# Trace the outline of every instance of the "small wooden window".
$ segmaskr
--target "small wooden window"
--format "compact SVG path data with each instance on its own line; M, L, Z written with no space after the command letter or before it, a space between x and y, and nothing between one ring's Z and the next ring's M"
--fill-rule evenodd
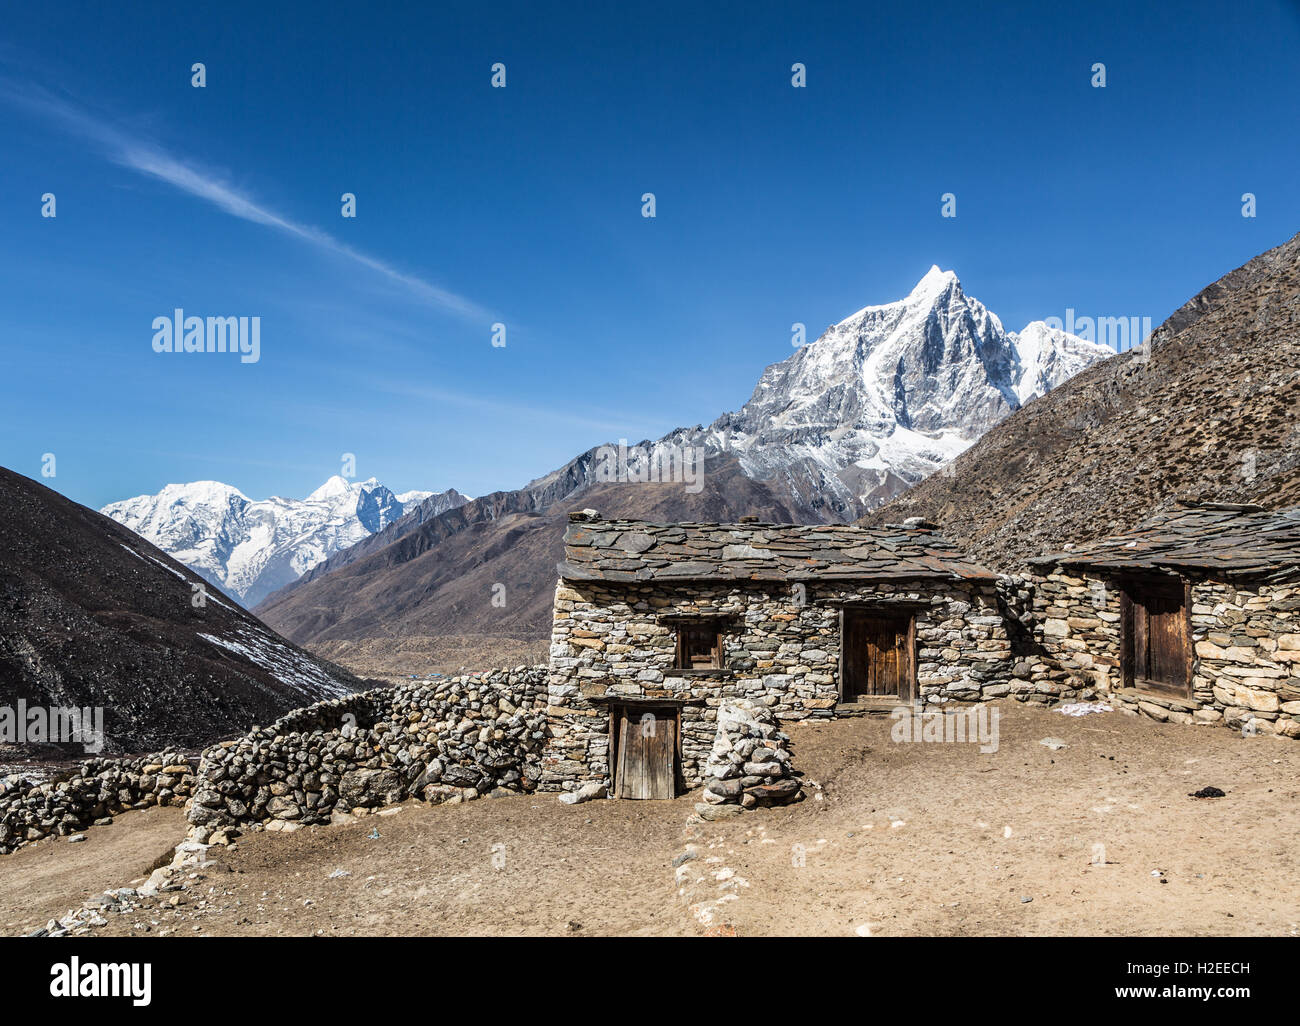
M722 669L722 636L718 624L707 622L685 622L677 626L676 668L697 670L712 669Z
M1190 678L1191 662L1186 587L1178 578L1150 578L1129 582L1124 589L1125 656L1127 664L1125 670L1126 683L1138 689L1190 699Z

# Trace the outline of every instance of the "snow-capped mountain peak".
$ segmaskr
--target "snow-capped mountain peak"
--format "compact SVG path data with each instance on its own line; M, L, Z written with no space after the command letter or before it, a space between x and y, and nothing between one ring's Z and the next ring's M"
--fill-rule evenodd
M187 565L210 582L250 607L340 550L378 532L409 511L427 502L450 509L467 501L457 493L407 492L401 499L374 478L359 483L335 474L303 500L275 497L254 501L232 486L210 481L170 484L155 495L140 496L107 505L100 511L132 530Z
M167 484L159 494L170 504L180 506L213 506L231 502L246 502L251 501L238 489L220 482L206 480L186 483Z
M378 484L374 477L363 483L354 483L340 475L335 474L330 477L303 501L310 502L330 502L346 496L354 495L360 489Z
M931 308L950 291L961 292L961 284L955 272L942 270L936 265L932 265L905 298L883 304L866 306L833 325L812 344L816 344L831 335L835 328L845 328L873 315L884 313L914 311Z
M932 265L926 273L918 282L909 295L907 300L915 300L924 297L936 297L941 294L954 284L960 287L960 283L954 271L942 271L938 265Z
M721 416L709 428L675 433L663 441L690 442L737 455L746 474L761 480L783 474L794 486L801 499L830 518L854 516L886 500L953 459L1001 418L1113 351L1034 321L1020 333L1007 332L998 316L965 292L956 274L932 265L903 300L865 307L829 328L817 339L764 372L749 401L738 411Z
M1085 340L1037 320L1029 323L1015 337L1015 345L1020 363L1019 378L1016 389L1021 405L1049 391L1054 387L1098 360L1114 354L1109 347Z

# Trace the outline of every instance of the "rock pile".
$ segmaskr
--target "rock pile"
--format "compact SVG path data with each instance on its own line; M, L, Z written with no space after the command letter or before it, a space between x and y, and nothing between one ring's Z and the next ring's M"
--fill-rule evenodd
M532 791L540 774L540 759L546 731L546 667L520 667L473 676L408 684L356 694L297 710L265 728L257 727L241 738L216 744L204 752L188 820L198 829L253 824L255 829L294 830L302 825L323 823L415 797L434 803L470 801L484 795Z
M718 712L718 729L710 756L705 766L706 781L701 802L695 809L702 819L712 820L738 814L744 809L790 803L801 796L801 786L792 769L787 735L779 730L775 717L767 707L744 700L723 703Z
M203 871L214 865L207 858L206 851L218 844L234 847L222 831L212 831L210 843L187 839L175 847L170 861L154 870L138 887L121 887L107 890L75 909L70 909L60 918L48 921L45 927L37 929L26 935L32 937L83 936L96 928L108 925L107 916L145 912L160 906L174 908L183 901L174 892L189 891L202 876ZM149 924L137 921L135 928L149 930Z
M113 816L126 810L147 808L154 805L184 804L193 791L194 770L183 753L170 751L129 759L92 759L82 762L75 771L40 783L15 774L0 780L0 854L7 854L28 843L53 835L68 836L89 826L110 823Z

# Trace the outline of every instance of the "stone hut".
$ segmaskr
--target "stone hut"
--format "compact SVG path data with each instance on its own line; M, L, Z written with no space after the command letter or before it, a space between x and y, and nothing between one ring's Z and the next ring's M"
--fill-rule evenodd
M1225 725L1248 732L1300 737L1300 510L1269 512L1257 506L1222 503L1181 503L1175 510L1152 517L1131 532L1032 560L1035 630L1046 660L1064 670L1074 682L1107 691L1118 706L1162 720Z
M570 514L555 600L548 687L550 737L544 753L541 788L571 790L600 781L622 797L668 797L701 783L717 729L717 710L724 701L745 700L769 708L780 721L832 716L836 711L892 708L910 702L976 701L1009 693L1015 657L1000 607L996 575L966 558L931 525L919 520L882 528L708 523L655 524L629 520L604 520L593 510Z

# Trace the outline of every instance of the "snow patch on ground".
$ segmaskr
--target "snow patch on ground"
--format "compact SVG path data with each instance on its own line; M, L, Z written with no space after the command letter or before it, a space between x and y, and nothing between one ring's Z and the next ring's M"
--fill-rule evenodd
M330 677L322 668L293 650L267 636L261 636L242 630L236 635L238 641L199 632L198 637L215 645L246 658L270 673L283 683L294 686L310 694L317 700L344 696L352 693L350 689Z

